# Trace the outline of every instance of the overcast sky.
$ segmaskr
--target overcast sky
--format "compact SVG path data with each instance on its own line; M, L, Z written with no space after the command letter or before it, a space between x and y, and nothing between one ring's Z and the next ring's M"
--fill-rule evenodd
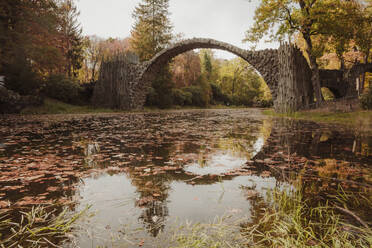
M183 33L186 38L200 37L203 38L212 38L221 41L227 42L242 48L249 48L249 44L242 42L246 30L252 25L255 7L256 8L260 0L170 0L170 18L173 25L175 33ZM77 5L81 13L80 19L83 29L85 35L97 35L104 38L112 37L115 38L122 38L130 36L130 31L134 21L132 17L132 12L141 0L78 0ZM226 52L220 51L216 51L218 57L230 58L234 56ZM276 44L270 44L262 42L256 47L259 49L276 46Z

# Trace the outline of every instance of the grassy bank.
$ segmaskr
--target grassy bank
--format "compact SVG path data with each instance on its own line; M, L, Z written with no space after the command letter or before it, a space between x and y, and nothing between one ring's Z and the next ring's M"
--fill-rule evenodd
M297 112L289 114L279 114L274 112L271 108L270 110L263 110L263 114L272 116L293 118L296 119L309 120L317 122L331 123L335 123L347 125L357 127L364 127L368 129L372 129L372 111L358 111L343 113L332 112L318 111L305 111Z
M39 106L38 106L27 107L21 111L21 114L76 114L99 113L112 113L116 110L101 108L94 108L91 106L80 106L64 103L60 101L49 98L46 98L43 105Z
M87 105L81 106L68 104L51 98L46 98L43 105L37 106L28 107L22 110L21 113L26 115L29 114L78 114L101 113L114 113L127 112L129 111L111 109L105 108L95 108L91 106ZM205 109L237 109L245 107L236 106L214 105L210 105L212 106L207 107L185 106L187 107L174 106L168 109L162 109L155 107L145 107L142 112L154 112L174 110L182 110Z

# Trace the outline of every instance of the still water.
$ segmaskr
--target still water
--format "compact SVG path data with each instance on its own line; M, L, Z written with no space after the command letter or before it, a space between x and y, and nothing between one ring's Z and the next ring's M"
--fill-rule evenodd
M176 228L186 223L208 223L220 220L249 222L257 209L257 200L266 198L267 191L276 188L286 189L292 187L293 181L300 178L304 185L308 184L314 198L324 196L341 186L346 189L371 192L372 184L372 135L368 131L349 129L341 126L269 117L263 115L257 109L241 109L237 110L198 110L151 113L25 117L13 116L3 117L0 124L0 207L2 212L9 212L16 216L16 212L37 204L48 205L58 203L69 205L71 214L81 211L90 206L89 215L79 219L68 241L60 242L63 247L139 247L167 247L170 237ZM366 209L361 209L359 215L371 222L371 217Z

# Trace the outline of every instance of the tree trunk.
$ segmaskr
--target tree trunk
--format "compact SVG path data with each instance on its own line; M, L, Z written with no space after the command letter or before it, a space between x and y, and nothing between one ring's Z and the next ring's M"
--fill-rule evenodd
M344 71L345 69L345 61L342 55L338 58L340 59L340 70Z
M96 71L96 67L98 62L96 59L93 64L92 71L91 82L95 81Z
M316 59L317 58L312 55L312 43L311 39L309 35L303 34L303 36L307 44L306 49L306 51L309 57L310 68L312 73L311 79L313 86L314 93L317 100L316 102L316 106L318 106L322 103L323 99L323 97L321 91L320 82L319 69L317 64Z
M360 85L359 96L362 94L364 89L366 76L366 72L364 72L362 76L361 84ZM368 51L366 55L365 56L365 64L369 63L368 62L369 52L369 48Z

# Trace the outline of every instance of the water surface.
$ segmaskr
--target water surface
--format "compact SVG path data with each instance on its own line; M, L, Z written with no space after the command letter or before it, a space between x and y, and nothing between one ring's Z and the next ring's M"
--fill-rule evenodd
M55 203L69 204L71 213L79 212L90 204L90 215L79 220L68 242L60 243L66 247L90 247L105 246L135 247L142 243L144 247L167 247L167 238L175 227L187 222L209 223L222 216L235 221L248 222L258 209L257 202L266 198L267 191L276 187L284 189L290 187L296 179L300 178L304 185L308 185L308 197L314 200L326 199L329 194L341 186L346 189L369 194L372 187L372 138L370 133L338 126L262 116L257 109L241 109L237 110L198 110L151 113L28 117L10 116L2 118L0 126L0 211L9 211L16 216L16 212L37 204L49 205ZM358 213L368 221L372 218L368 213L368 209L361 208Z

